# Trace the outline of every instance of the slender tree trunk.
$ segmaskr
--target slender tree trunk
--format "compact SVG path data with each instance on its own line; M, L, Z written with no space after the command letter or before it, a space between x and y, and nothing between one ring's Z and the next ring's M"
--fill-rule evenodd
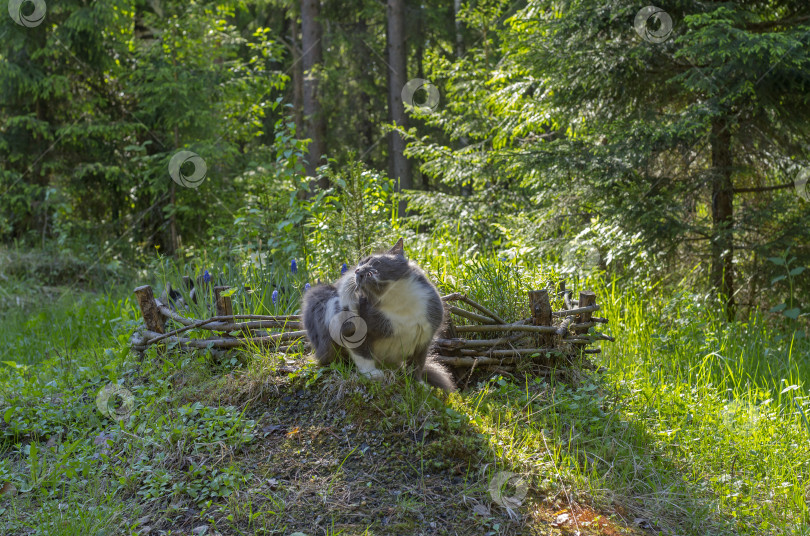
M293 94L293 116L296 129L296 134L299 139L304 136L305 127L303 117L303 70L301 60L301 49L299 43L299 31L297 19L297 14L293 12L291 15L289 26L293 65L292 70Z
M455 49L456 59L460 60L465 54L462 29L462 22L459 18L459 13L461 9L461 0L454 0L454 15L455 37ZM461 192L462 196L469 197L472 193L472 183L461 184ZM459 148L465 147L470 143L465 135L459 138Z
M170 198L169 202L172 208L170 213L169 232L170 230L168 254L173 254L176 252L178 245L176 222L176 184L173 179L170 183ZM174 145L175 151L180 150L178 125L174 125ZM176 84L178 79L176 58L173 57L173 63L174 79Z
M359 117L360 143L362 148L361 155L369 151L374 142L375 127L371 117L371 107L372 99L368 90L374 87L374 81L373 74L368 67L373 61L370 55L368 46L365 42L368 32L368 25L365 19L360 15L355 25L355 38L353 42L354 54L358 67L359 90L355 94L357 110Z
M388 77L388 88L389 119L397 125L407 129L407 118L401 96L401 92L407 81L407 59L405 39L405 0L387 0L387 47L389 68ZM412 188L412 181L410 164L404 153L406 142L399 133L391 132L389 139L389 152L391 176L395 180L397 191ZM399 207L400 214L404 214L405 204L402 200Z
M461 0L454 0L454 14L455 36L455 46L456 58L459 59L464 55L464 49L462 29L462 22L459 18L459 13L461 9Z
M735 315L733 260L733 187L731 179L732 170L731 135L727 121L721 118L713 123L711 137L712 159L712 213L713 227L711 280L715 290L725 301L726 314L730 321Z
M317 167L322 163L322 156L325 152L325 121L321 105L321 98L319 84L319 71L322 67L323 62L322 43L322 30L319 20L320 0L301 0L302 36L303 90L303 103L304 119L307 125L307 135L311 140L308 149L309 154L306 169L308 175L315 176ZM317 182L319 186L324 187L328 186L328 182L323 179Z

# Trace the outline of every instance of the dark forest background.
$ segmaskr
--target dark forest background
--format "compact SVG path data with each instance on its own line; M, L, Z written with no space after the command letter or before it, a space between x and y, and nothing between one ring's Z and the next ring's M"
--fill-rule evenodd
M794 320L809 306L810 198L807 187L810 122L810 13L804 0L716 2L661 1L666 17L638 11L644 6L630 1L360 0L234 1L114 0L99 2L70 0L48 3L45 18L27 25L0 16L0 239L4 244L70 252L99 263L131 263L158 250L170 256L215 242L228 244L263 243L277 258L307 257L311 232L341 233L341 226L323 226L327 213L349 209L330 202L351 183L382 205L374 222L391 221L420 233L450 233L458 248L480 247L503 254L563 257L572 247L595 259L608 274L689 284L720 296L728 315L762 304ZM206 178L194 189L171 179L171 158L183 149L201 156ZM23 22L35 14L35 2L21 3ZM194 162L185 162L179 173L193 176Z

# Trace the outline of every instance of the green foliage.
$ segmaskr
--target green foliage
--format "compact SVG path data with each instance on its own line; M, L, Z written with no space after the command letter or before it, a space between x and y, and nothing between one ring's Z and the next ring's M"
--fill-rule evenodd
M803 266L792 266L797 262L797 257L790 255L790 247L781 257L771 257L767 260L774 265L783 267L786 273L775 277L771 280L771 284L773 285L782 281L786 281L789 288L788 300L771 308L769 312L777 312L793 320L797 320L802 313L802 307L794 307L794 297L795 295L794 278L800 276L806 271L807 267Z
M632 25L640 6L630 2L603 3L586 0L551 2L536 0L514 14L496 40L483 43L455 63L438 54L429 61L432 80L445 80L442 96L447 105L419 119L443 131L451 142L411 131L409 154L422 161L421 169L451 190L443 194L412 193L410 206L421 211L421 224L437 229L459 228L470 243L559 249L560 242L589 229L606 228L633 241L614 244L603 236L598 237L601 257L611 260L610 270L622 276L641 254L683 275L710 258L717 264L716 242L733 247L741 301L757 302L777 272L761 260L791 246L800 264L808 264L803 239L808 224L804 201L792 184L806 166L807 109L806 93L810 63L806 44L808 28L798 2L714 4L671 2L659 6L675 21L670 37L655 44L640 37ZM734 212L729 222L717 223L711 184L724 172L730 172ZM725 132L733 169L718 171L713 157ZM808 294L807 273L795 281ZM441 217L446 206L451 218Z
M333 186L329 190L319 193L309 207L309 216L306 220L307 234L307 246L312 264L316 266L334 266L340 261L351 264L375 250L393 244L393 234L397 228L397 211L393 180L367 169L361 163L351 162L337 171L334 164L321 169Z
M98 256L121 252L121 240L147 247L157 243L173 247L172 229L190 244L208 237L208 231L230 219L229 214L213 207L239 205L233 177L244 171L249 161L264 154L262 139L273 139L265 132L281 113L279 97L288 77L275 69L283 51L265 27L256 29L246 37L233 23L245 5L170 2L156 5L123 1L86 6L74 1L48 7L47 22L35 28L22 28L5 16L1 26L12 39L3 41L1 77L4 124L9 125L0 132L0 151L5 156L0 175L0 235L4 240L54 237L61 246L85 247ZM169 160L182 148L200 154L208 169L204 189L178 188L168 173Z
M195 450L199 445L210 448L219 443L237 447L251 441L254 436L255 421L242 418L240 413L233 407L206 407L198 402L193 404L181 406L177 409L179 420L161 417L157 419L155 425L159 431L158 435L169 444L187 443Z

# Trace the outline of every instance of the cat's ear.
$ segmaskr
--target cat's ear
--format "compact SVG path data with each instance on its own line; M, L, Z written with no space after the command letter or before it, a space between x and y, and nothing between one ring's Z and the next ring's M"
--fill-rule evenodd
M395 245L390 249L388 253L394 255L405 257L404 247L403 242L403 238L399 238Z

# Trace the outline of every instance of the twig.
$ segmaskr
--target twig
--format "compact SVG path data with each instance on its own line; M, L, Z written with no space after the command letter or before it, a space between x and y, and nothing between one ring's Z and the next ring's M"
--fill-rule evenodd
M209 346L217 348L231 348L251 345L249 344L266 345L278 342L305 338L307 332L303 331L287 332L260 337L244 338L215 338L195 339L183 338L175 336L170 342L176 342L183 346L188 346L198 348L208 348ZM145 334L151 337L155 337L161 334L146 330Z
M516 358L505 358L475 357L466 357L444 356L440 355L436 357L437 361L445 365L465 367L484 366L488 366L492 365L499 366L503 364L512 364L516 362Z
M518 331L542 333L556 333L556 327L552 326L541 326L527 325L522 323L518 323L497 325L476 325L456 326L456 332L460 333L471 332L485 332L508 331Z
M181 316L176 313L169 307L165 305L159 300L155 298L155 303L156 303L161 314L174 320L181 324L187 326L193 324L194 322Z
M586 322L572 324L568 327L572 330L575 331L579 329L587 330L589 328L597 325L597 322L590 321ZM566 321L574 317L567 317Z
M593 312L601 309L601 305L597 304L596 305L565 310L561 311L553 312L552 315L556 317L568 316L580 314L582 313Z
M571 325L575 320L575 316L570 316L565 318L558 328L556 330L556 335L563 337L567 334L569 329Z
M272 328L286 328L292 330L299 330L303 329L303 325L299 322L293 321L258 320L258 321L239 323L219 323L200 326L204 329L215 331L229 332L238 331L248 331L253 329Z
M485 351L479 350L468 350L464 349L460 350L460 353L465 356L484 356L488 357L497 356L511 357L525 355L529 355L537 353L546 353L553 352L555 348L517 348L515 349L506 349Z
M465 339L437 339L433 342L437 345L447 349L451 349L477 347L494 347L499 345L513 342L529 336L526 332L514 334L509 336L496 339L471 340Z
M593 342L597 340L606 340L611 342L615 342L615 338L601 333L594 332L592 333L586 333L580 334L576 336L568 338L563 338L564 341L582 341Z
M487 308L471 299L462 293L454 293L442 297L442 301L455 301L460 300L477 309L496 321L498 324L507 324L507 322Z
M452 313L465 318L486 324L497 324L498 322L491 318L476 314L454 306L449 306L448 310Z
M301 330L302 326L300 322L282 322L274 320L263 320L251 322L239 323L226 323L222 320L229 320L233 317L227 316L224 317L218 316L188 324L150 340L146 344L150 345L164 339L192 329L200 328L209 330L226 332L245 331L252 329L269 328L288 328L291 330Z

